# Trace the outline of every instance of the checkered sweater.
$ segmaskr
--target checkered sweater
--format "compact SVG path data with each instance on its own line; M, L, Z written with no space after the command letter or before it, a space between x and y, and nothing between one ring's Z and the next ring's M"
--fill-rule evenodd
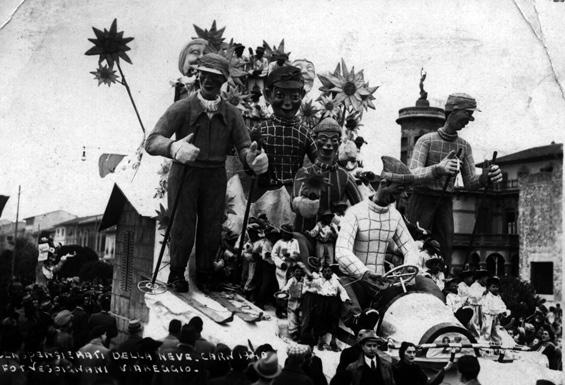
M269 178L277 180L293 180L298 170L302 167L305 155L308 155L309 159L314 163L317 153L316 146L308 131L301 123L300 119L296 118L289 121L274 116L261 124L255 129L260 132L264 150L268 157L269 161Z
M441 128L437 131L426 134L419 138L415 145L409 167L416 178L417 185L425 184L423 186L415 188L420 190L424 187L428 190L441 191L446 180L447 176L440 176L440 171L438 165L452 150L456 152L461 148L462 150L461 158L462 162L461 167L461 173L465 187L469 189L474 189L480 187L479 176L475 171L475 165L471 147L468 142L456 135L449 135ZM447 189L448 192L453 192L455 178L452 178Z
M382 207L369 200L364 200L348 209L340 223L341 227L336 244L335 257L342 271L356 278L362 277L368 270L380 274L384 274L384 263L387 246L390 241L394 242L404 256L404 264L417 265L419 257L417 247L406 226L400 213L392 206Z

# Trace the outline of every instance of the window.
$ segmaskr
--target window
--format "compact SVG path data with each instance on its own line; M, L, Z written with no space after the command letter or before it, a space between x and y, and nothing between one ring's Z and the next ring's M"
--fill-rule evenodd
M517 234L517 217L516 212L512 210L513 211L506 211L505 214L505 220L506 224L507 234Z
M530 172L529 173L529 169L525 166L522 166L518 171L518 177L521 177L528 176Z
M531 262L531 282L537 294L548 295L553 295L553 262Z

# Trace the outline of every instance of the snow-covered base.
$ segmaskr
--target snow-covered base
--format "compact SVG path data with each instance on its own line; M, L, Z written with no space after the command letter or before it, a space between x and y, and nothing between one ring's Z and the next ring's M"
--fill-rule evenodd
M232 348L237 345L248 346L248 339L255 348L266 343L272 345L277 352L279 364L283 366L288 345L293 342L285 338L286 320L278 320L272 311L267 311L271 319L259 321L254 324L248 323L235 316L233 320L225 325L217 324L199 311L187 304L174 294L169 292L156 295L146 294L145 301L149 309L149 317L148 322L144 329L144 336L162 340L168 333L168 323L175 318L180 320L183 324L188 322L193 316L200 316L204 322L203 337L213 343L223 343ZM335 373L335 369L339 361L339 353L328 351L320 351L316 348L314 353L323 360L324 372L329 380ZM219 310L223 308L199 291L190 291L193 298L210 307Z

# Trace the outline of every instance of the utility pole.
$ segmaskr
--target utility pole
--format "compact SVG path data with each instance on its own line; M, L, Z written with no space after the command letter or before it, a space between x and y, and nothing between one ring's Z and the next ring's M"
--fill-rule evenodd
M17 251L17 245L18 229L19 215L20 199L21 189L21 185L19 185L18 188L18 192L17 209L15 226L14 243L14 249L12 254L11 269L11 278L13 279L15 271L15 263Z

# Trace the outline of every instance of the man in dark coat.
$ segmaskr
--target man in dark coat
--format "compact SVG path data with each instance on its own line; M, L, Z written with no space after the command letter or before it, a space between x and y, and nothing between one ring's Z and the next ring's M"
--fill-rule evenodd
M367 329L359 331L358 343L362 349L362 353L357 360L347 366L345 371L338 372L332 381L332 384L339 385L395 385L392 368L392 359L387 355L382 353L378 350L379 340L374 330L368 330Z
M117 336L118 332L116 319L111 315L109 313L111 301L110 297L106 294L102 294L99 299L99 304L101 311L97 313L92 314L88 320L88 327L91 331L95 326L104 326L106 329L106 335L105 346L108 347L110 346L110 340Z
M145 142L145 150L152 155L158 155L173 159L173 163L168 178L168 206L171 211L180 188L181 190L177 211L171 226L170 252L171 256L170 271L167 283L177 292L188 292L188 282L185 277L185 272L192 249L195 243L196 283L201 290L211 290L213 271L213 264L221 238L221 225L225 207L225 196L227 184L225 163L228 152L235 147L244 166L258 175L267 171L268 165L267 155L258 151L256 143L252 144L242 116L239 110L220 97L221 86L229 77L229 62L223 56L211 53L201 57L197 69L199 73L200 89L197 93L173 104L159 120ZM176 134L175 140L170 138Z

